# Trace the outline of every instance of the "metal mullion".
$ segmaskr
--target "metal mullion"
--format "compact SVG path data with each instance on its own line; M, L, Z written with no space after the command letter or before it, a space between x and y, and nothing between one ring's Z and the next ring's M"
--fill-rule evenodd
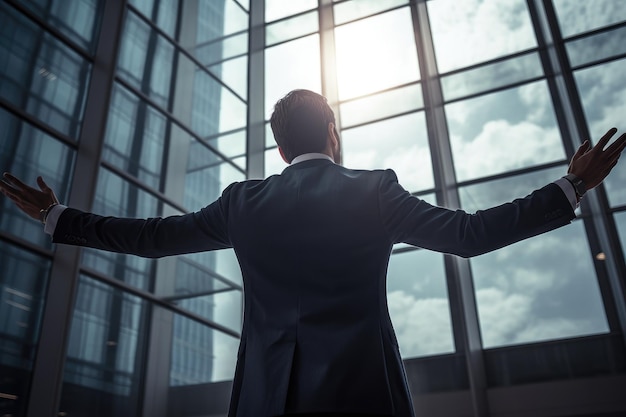
M211 290L188 294L163 297L161 299L168 302L174 302L189 299L209 296L221 293L232 291L238 291L232 288L220 288L222 289Z
M351 129L366 126L375 123L386 121L398 117L405 116L427 110L424 106L416 109L398 113L391 115L373 119L369 120L368 121L346 126L342 128L342 131L346 131Z
M341 100L337 103L341 105L352 102L390 92L404 88L416 85L421 85L422 81L421 79L405 83L386 88L373 92L343 100Z
M264 47L269 48L270 48L285 44L292 41L299 40L312 35L319 34L319 31L314 31L309 33L295 37L280 41L275 43L269 44Z
M78 283L78 274L81 250L77 247L61 245L56 248L53 260L42 318L39 346L34 363L27 414L31 416L44 417L56 417L58 411L63 383L64 367L74 305ZM90 61L99 63L92 66L80 137L77 145L77 150L69 198L69 205L75 207L88 210L93 203L109 103L117 53L120 42L125 0L106 2L102 11L102 31L98 37L95 55Z
M551 1L527 0L534 28L541 47L541 58L546 74L560 129L567 155L573 155L583 139L590 137L581 100L563 41L554 6ZM626 342L626 264L613 217L610 213L608 199L602 183L595 191L581 200L581 209L586 218L584 223L588 241L592 253L605 252L607 256L605 261L594 260L594 266L609 325L612 330L620 330L622 338Z
M588 68L618 60L626 58L626 53L622 54L620 54L594 61L576 66L572 66L571 68L572 72L576 72L576 71Z
M182 122L174 115L137 88L117 75L115 77L115 81L129 90L165 116L169 122L176 124L180 129L184 131L202 144L213 153L223 159L225 163L227 163L231 165L240 172L245 173L244 170L235 163L230 158L214 147L206 142L207 141ZM238 128L233 130L218 134L214 137L219 137L243 130Z
M339 99L338 82L336 58L336 48L334 22L334 12L332 0L318 0L318 17L319 21L318 25L319 33L320 55L320 67L322 94L327 98L329 105L335 113L335 123L337 131L342 131L341 115L339 109Z
M268 26L276 23L280 23L289 20L293 18L299 17L313 12L318 11L318 7L315 7L310 9L296 13L291 15L285 16L275 20L267 22L263 17L264 26Z
M502 86L485 90L475 93L467 95L444 101L445 104L449 104L454 103L459 101L463 101L483 96L494 93L500 92L517 87L520 87L524 85L529 84L543 80L545 80L545 76L539 76L530 78Z
M35 14L31 10L15 0L3 0L7 3L34 22L44 30L52 35L75 52L91 63L94 61L94 56L84 49L77 43L59 30Z
M220 59L204 65L204 68L210 71L209 67L225 63L239 58L246 57L248 56L248 53L240 53L242 54L237 54L230 56L229 57Z
M438 71L426 0L410 0L410 6L419 63L422 80L427 130L433 168L437 200L440 205L456 209L461 206L444 106L444 100L440 75ZM482 341L478 316L476 297L469 260L445 254L444 262L454 340L456 351L464 353L467 369L474 417L485 417L489 415L486 374Z
M526 55L530 55L538 52L540 48L536 47L526 49L518 52L501 56L487 61L481 62L464 67L452 70L445 73L441 73L440 76L442 78L453 75L477 69L513 59Z
M80 270L81 273L106 284L159 306L167 310L178 314L211 328L222 332L236 338L241 338L240 334L226 327L204 317L187 310L158 297L151 293L140 289L118 279L110 277L97 271L81 265Z
M571 36L566 38L562 38L563 43L567 44L567 43L585 38L591 37L600 34L624 27L626 27L626 21L616 23L589 31L577 34Z
M265 26L264 22L265 0L255 0L250 2L248 48L248 80L247 84L248 92L248 99L246 133L246 178L263 178L265 170L265 123L264 110L265 88Z
M543 170L560 166L567 165L569 161L566 159L562 159L562 160L546 163L529 167L521 168L501 173L469 180L460 181L456 184L459 188L502 179L510 178L534 172L538 172Z
M248 29L245 29L240 31L231 33L218 38L216 38L199 43L195 45L194 44L194 49L203 48L203 47L222 42L225 40L248 33Z

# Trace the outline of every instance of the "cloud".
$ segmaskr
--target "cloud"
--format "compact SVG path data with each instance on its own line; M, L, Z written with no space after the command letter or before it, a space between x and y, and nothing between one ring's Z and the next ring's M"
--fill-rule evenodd
M444 298L426 298L418 299L403 291L392 291L388 295L389 310L403 357L410 357L453 352L454 348L448 300Z

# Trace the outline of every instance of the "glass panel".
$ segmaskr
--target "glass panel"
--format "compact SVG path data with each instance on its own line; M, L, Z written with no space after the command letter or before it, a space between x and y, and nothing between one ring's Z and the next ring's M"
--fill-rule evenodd
M69 148L54 138L35 128L29 124L20 120L3 109L0 110L0 166L3 171L10 172L32 186L36 188L36 176L41 175L49 186L53 189L61 202L67 201L74 160L74 152ZM22 213L9 199L2 196L0 200L0 230L17 236L30 242L48 249L52 248L50 236L43 233L43 226L38 222L31 219Z
M315 8L318 6L317 0L300 0L296 1L290 0L265 0L265 21L270 22L285 17L289 16Z
M0 374L2 378L0 389L3 395L0 401L0 412L4 415L25 416L32 369L39 341L40 327L51 262L45 259L4 242L0 240Z
M178 7L179 0L129 0L129 4L135 6L145 17L154 22L165 32L171 37L175 37L176 23L178 12Z
M191 51L196 58L205 66L210 66L227 59L240 56L247 53L248 45L248 33L246 32L241 34L227 37L221 40L199 44Z
M485 348L601 333L609 331L590 251L582 221L576 221L570 225L476 258L471 259L483 343Z
M487 65L474 69L442 77L442 87L445 99L450 100L479 93L490 89L494 89L538 77L542 76L543 72L540 60L537 53L531 53L515 58Z
M133 13L129 12L127 15L122 39L123 39L118 60L118 72L120 77L154 100L163 107L167 109L171 82L174 53L174 47L167 41L153 30L143 21Z
M561 29L562 35L568 37L579 33L588 31L626 20L626 10L622 0L600 0L588 1L566 0L554 0L554 5Z
M340 105L341 119L341 123L344 128L354 125L418 109L424 107L421 84L417 84L385 92L359 99L347 102Z
M6 100L62 133L76 139L79 134L90 71L90 65L79 55L58 41L4 2L0 6L0 97Z
M420 112L342 131L342 148L344 165L349 168L358 169L384 169L391 168L396 172L400 184L412 192L432 188L434 184L431 160L427 137L425 118L423 112Z
M212 146L220 152L229 157L235 157L245 155L246 147L246 131L244 130L220 136L207 140L208 144ZM243 169L245 169L245 156L243 159L239 158L234 159L233 162L238 162L238 165Z
M241 128L246 125L247 117L247 106L243 101L227 89L203 68L198 67L184 55L180 54L177 76L177 89L174 110L174 115L181 121L189 126L201 137L211 136Z
M621 245L623 251L626 251L626 210L622 212L618 212L614 214L614 218L619 236ZM626 260L626 252L624 254Z
M237 94L244 99L247 100L248 84L248 59L247 55L242 57L228 60L208 67L208 70L228 86Z
M266 118L269 119L274 105L277 100L283 97L290 91L294 89L306 89L321 93L321 77L319 35L316 34L265 49L265 110Z
M626 39L626 27L623 27L566 43L567 51L570 63L573 67L607 59L614 56L626 54L626 42L623 41Z
M304 14L287 20L283 20L266 26L266 45L270 45L287 40L312 33L318 31L319 25L318 11Z
M93 51L96 37L95 32L99 27L104 1L100 0L78 0L72 2L72 7L67 7L66 1L62 0L28 0L19 2L39 17L68 37L75 41L78 45L87 50Z
M349 21L354 20L387 10L408 3L408 0L354 0L341 3L334 6L334 16L335 24L338 25Z
M624 69L626 58L617 61L580 70L574 73L592 140L595 144L611 127L619 128L619 134L626 132L626 123L623 116L626 111L624 98L626 94L626 73ZM619 163L604 182L610 204L616 206L626 204L626 189L623 185L626 181L626 164Z
M284 169L288 166L286 162L282 159L279 153L278 148L272 148L265 151L265 178L275 174L281 174Z
M471 213L482 210L511 201L516 198L520 198L529 194L534 190L542 187L566 174L567 170L567 165L561 166L517 176L500 179L458 188L462 207L466 211Z
M120 177L101 167L99 174L95 199L92 211L97 214L109 216L139 218L155 217L160 214L158 209L159 203L156 198L124 180ZM82 261L83 265L142 289L148 290L153 279L155 263L153 259L142 258L137 256L108 252L86 248L83 251Z
M228 380L233 380L239 341L240 340L182 316L175 314L174 321L170 375L170 386L190 385L204 383Z
M225 287L221 288L218 284L214 289L212 294L182 299L176 302L177 305L198 315L206 318L235 331L240 331L242 326L242 321L243 305L242 307L243 296L241 290Z
M375 92L398 85L415 81L420 78L414 32L409 8L403 8L335 28L335 36L337 56L337 70L339 98L343 100Z
M163 152L165 137L167 130L166 126L168 122L164 116L129 91L116 84L113 91L102 158L151 187L159 190L163 161Z
M81 415L100 416L140 415L141 383L143 373L142 358L145 346L147 303L137 297L85 276L81 275L72 322L66 361L59 414L71 416Z
M387 296L389 309L401 352L403 358L455 352L443 259L441 254L423 250L417 250L391 255L388 272Z
M438 0L427 2L438 67L442 73L535 47L536 42L527 6L525 0L468 0L459 2L455 0Z
M448 122L456 173L458 180L467 180L564 159L565 155L546 82L542 81L468 100L450 104L445 107Z

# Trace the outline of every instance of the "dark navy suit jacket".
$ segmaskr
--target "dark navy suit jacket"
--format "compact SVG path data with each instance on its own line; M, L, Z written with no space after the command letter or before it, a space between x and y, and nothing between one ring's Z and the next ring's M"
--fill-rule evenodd
M570 204L558 185L550 184L522 199L473 214L435 207L411 195L400 186L393 170L363 171L346 169L327 160L304 161L290 166L280 175L232 184L219 199L198 212L180 216L142 220L103 217L68 209L61 214L53 238L55 242L75 244L148 257L158 257L231 247L235 250L243 273L245 300L244 321L229 415L240 417L260 417L302 412L367 413L408 417L414 415L397 342L388 313L386 294L386 274L393 243L404 242L424 248L466 257L481 254L567 224L575 217Z

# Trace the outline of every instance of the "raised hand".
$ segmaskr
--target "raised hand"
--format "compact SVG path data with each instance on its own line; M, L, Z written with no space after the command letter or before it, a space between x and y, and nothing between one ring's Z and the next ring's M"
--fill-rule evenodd
M617 128L611 128L598 142L595 146L591 147L588 139L582 144L572 158L568 169L568 173L572 173L582 180L588 190L594 188L603 181L617 163L622 152L626 147L626 133L622 134L618 139L605 149L604 148L617 131Z
M58 204L59 202L53 190L46 184L41 176L37 177L38 190L27 185L9 173L4 173L3 177L0 181L0 191L15 203L17 207L29 216L33 218L41 221L44 213L51 205Z

